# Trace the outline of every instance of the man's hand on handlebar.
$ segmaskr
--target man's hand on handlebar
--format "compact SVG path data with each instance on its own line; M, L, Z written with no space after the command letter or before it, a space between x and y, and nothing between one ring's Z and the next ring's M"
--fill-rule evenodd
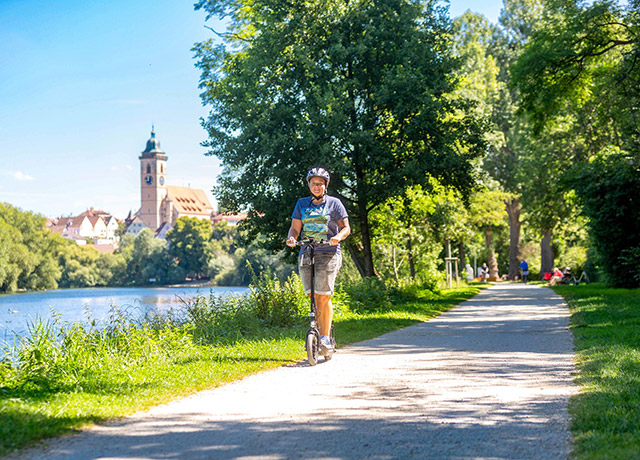
M330 240L316 240L312 238L304 238L298 241L291 235L286 241L286 245L291 246L289 247L302 246L313 245L314 247L318 247L330 245L334 246L338 244L340 240L337 238L333 238Z

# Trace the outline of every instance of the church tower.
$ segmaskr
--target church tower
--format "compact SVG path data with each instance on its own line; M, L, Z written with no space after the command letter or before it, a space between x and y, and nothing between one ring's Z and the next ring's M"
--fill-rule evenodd
M146 149L142 152L139 158L141 163L141 206L139 214L140 219L153 231L156 231L162 223L161 216L161 206L164 199L167 195L166 174L166 165L167 157L165 153L161 150L159 141L156 139L154 129L152 126L151 136L146 145Z

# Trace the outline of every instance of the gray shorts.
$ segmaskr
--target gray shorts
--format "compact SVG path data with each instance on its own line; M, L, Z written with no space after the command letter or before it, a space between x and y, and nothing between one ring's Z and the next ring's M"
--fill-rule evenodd
M335 280L342 263L342 256L338 253L333 254L321 253L315 253L315 294L328 295L332 295L334 291ZM302 282L305 290L305 294L310 294L311 290L311 275L310 258L309 254L304 254L299 256L298 263L299 270Z

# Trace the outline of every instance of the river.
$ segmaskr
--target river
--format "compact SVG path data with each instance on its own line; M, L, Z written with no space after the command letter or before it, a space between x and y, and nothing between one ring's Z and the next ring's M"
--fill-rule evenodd
M247 292L247 287L199 287L181 286L178 287L128 288L98 288L64 289L0 295L0 342L12 342L16 335L23 336L28 330L29 324L38 318L52 319L52 309L60 316L60 320L66 322L87 322L88 318L103 321L107 319L111 310L115 306L135 316L150 311L166 312L170 309L179 307L182 303L180 299L192 298L198 295L208 296L212 294L218 296L241 295Z

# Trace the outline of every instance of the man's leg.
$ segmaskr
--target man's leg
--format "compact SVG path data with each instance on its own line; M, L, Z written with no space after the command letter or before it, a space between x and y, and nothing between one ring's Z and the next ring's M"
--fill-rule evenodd
M332 323L333 311L331 300L331 295L315 294L316 301L316 305L318 312L318 319L319 331L321 335L328 336L330 335L330 328Z

